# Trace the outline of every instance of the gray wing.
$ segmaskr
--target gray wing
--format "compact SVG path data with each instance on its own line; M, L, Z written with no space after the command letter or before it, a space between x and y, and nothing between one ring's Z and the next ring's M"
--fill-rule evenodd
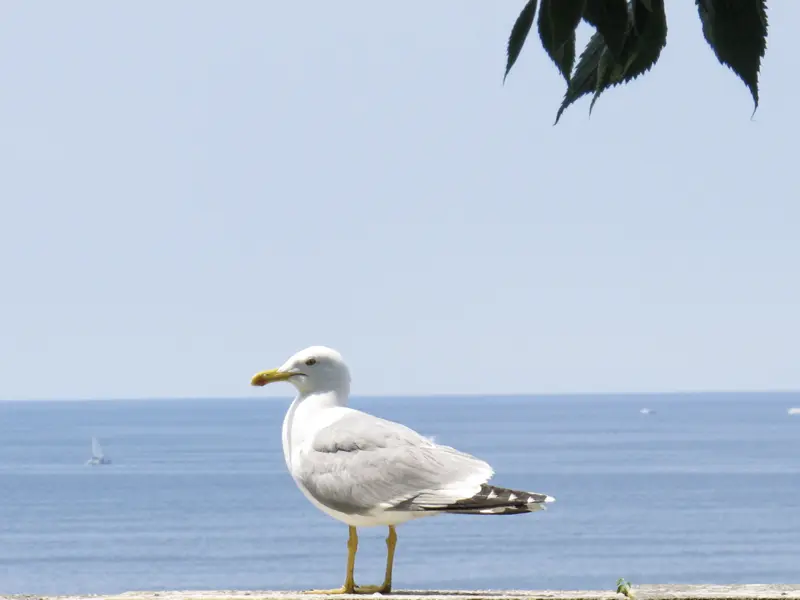
M493 469L485 462L449 447L436 444L405 426L360 412L354 411L318 432L309 447L302 452L295 474L313 497L326 506L346 514L367 514L376 510L419 510L442 506L470 495L492 476Z

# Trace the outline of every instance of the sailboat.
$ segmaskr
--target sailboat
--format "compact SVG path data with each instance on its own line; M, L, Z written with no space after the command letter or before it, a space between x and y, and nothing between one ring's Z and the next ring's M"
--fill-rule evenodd
M92 437L92 458L87 461L86 465L100 465L111 464L111 459L105 456L103 452L102 448L96 437Z

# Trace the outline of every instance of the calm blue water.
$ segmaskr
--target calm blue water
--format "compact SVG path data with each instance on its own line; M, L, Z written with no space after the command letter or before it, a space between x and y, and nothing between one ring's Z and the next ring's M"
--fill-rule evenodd
M660 397L472 398L354 399L352 405L407 424L425 434L490 461L496 469L495 483L552 494L557 500L546 513L508 517L447 516L422 520L400 527L394 582L401 588L611 588L620 576L637 583L763 582L786 583L800 580L800 417L788 417L786 408L800 405L800 394ZM340 585L344 572L346 527L317 511L303 498L286 472L280 446L280 424L288 402L271 400L34 402L0 402L0 593L108 593L146 589L288 589ZM382 576L385 529L363 529L356 570L359 583L378 583ZM98 436L115 464L103 467L84 467L92 435ZM656 416L639 415L642 406L656 408Z

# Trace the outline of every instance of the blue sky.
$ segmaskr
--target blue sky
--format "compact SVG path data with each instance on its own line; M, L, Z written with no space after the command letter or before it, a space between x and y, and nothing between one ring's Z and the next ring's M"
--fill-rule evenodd
M668 4L669 42L655 70L633 85L604 94L588 117L588 100L580 101L552 128L564 84L534 36L503 87L505 39L523 2L409 1L402 6L370 2L172 2L9 3L0 22L0 160L4 166L0 227L0 398L60 398L250 396L249 377L311 344L339 348L352 367L356 394L499 393L800 389L800 234L800 186L797 173L798 85L793 73L800 2L771 2L769 52L762 70L762 104L752 121L749 92L706 46L692 2ZM290 390L276 385L265 393L286 396Z

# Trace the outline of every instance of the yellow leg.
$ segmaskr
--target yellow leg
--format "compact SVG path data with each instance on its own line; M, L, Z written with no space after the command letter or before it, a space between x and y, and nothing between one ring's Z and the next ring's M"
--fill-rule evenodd
M390 593L392 585L392 578L393 564L396 544L397 542L397 534L394 526L389 526L389 533L386 539L387 549L387 560L384 583L382 587L384 588L382 593Z
M349 536L347 544L348 551L347 570L344 585L340 588L324 590L310 590L303 593L309 594L322 594L326 595L345 594L349 594L356 593L356 588L354 580L354 574L355 558L358 546L358 539L356 527L349 526Z
M385 594L391 593L393 564L395 550L397 539L396 531L394 526L389 526L389 533L386 539L387 551L387 558L384 582L381 586L360 586L356 588L355 593L364 594L378 593Z

